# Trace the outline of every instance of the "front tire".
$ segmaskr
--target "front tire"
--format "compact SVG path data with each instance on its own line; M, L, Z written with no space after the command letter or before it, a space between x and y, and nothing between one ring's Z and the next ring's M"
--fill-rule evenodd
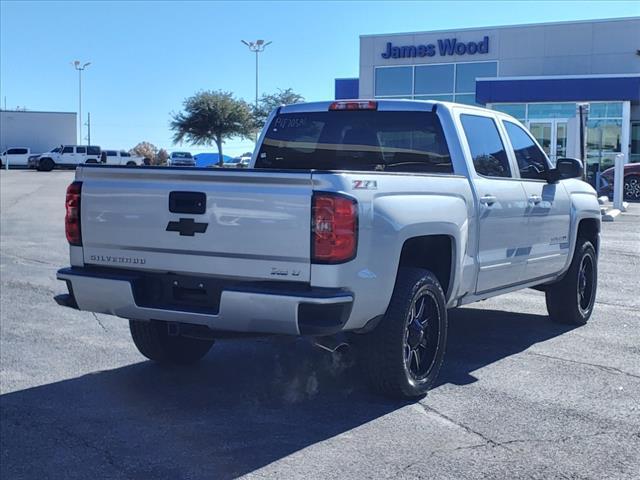
M588 240L579 237L571 264L565 276L558 282L547 286L545 295L547 308L550 317L554 322L572 325L585 325L593 312L597 288L597 256L593 244Z
M373 331L359 336L361 362L366 378L374 389L385 395L398 398L412 399L423 396L434 384L442 364L446 345L448 323L447 319L446 298L438 280L433 273L426 270L414 268L400 268L391 301L384 317Z
M134 343L142 355L158 363L165 364L187 365L195 363L200 360L207 354L214 342L213 340L200 339L181 336L172 336L168 334L168 328L166 322L129 320L131 335Z
M54 161L50 158L45 158L39 161L37 169L39 171L43 171L48 172L53 170L55 166L55 165Z

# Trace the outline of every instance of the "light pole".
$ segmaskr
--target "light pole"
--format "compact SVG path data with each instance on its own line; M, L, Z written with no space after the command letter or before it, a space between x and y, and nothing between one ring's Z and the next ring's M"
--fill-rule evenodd
M255 53L255 73L256 77L255 86L255 102L256 110L258 107L258 85L259 81L258 64L258 53L263 52L266 47L273 42L270 41L266 42L260 39L253 42L253 41L249 42L242 40L240 41L248 47L250 51Z
M75 60L72 64L78 72L78 78L79 84L78 82L79 94L79 110L78 114L79 124L79 144L82 144L83 139L82 134L82 73L85 69L87 67L92 63L88 62L81 65L81 63L79 60Z

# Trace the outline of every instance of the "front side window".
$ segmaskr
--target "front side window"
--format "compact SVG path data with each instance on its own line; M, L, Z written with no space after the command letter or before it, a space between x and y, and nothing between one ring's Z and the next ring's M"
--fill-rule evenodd
M88 146L87 149L87 153L90 155L100 155L101 152L100 147L94 146Z
M72 146L67 146L63 148L62 151L63 154L68 153L74 153L74 147Z
M130 154L127 152L123 152L125 151L121 152L121 157L130 157Z
M496 125L493 118L474 115L463 114L460 118L471 153L476 172L481 175L491 177L511 177L511 171L507 155Z
M255 164L255 168L284 169L303 169L414 172L431 173L452 173L453 169L446 141L437 115L430 112L406 112L362 110L358 111L338 111L287 113L278 115L268 127Z
M544 153L535 143L523 128L511 122L505 121L504 124L516 158L521 178L530 179L546 180L546 173L548 169L547 159Z

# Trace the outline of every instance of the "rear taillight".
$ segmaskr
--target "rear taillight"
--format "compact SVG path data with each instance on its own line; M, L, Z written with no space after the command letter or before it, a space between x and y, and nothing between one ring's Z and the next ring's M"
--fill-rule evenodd
M358 223L357 202L353 199L343 195L331 193L314 193L312 201L312 239L311 254L312 262L329 264L342 263L352 259L356 256Z
M81 194L82 182L76 181L67 186L66 199L65 205L66 209L65 222L65 231L68 242L72 245L78 246L82 246L81 229L81 210Z
M363 100L351 100L347 101L337 101L330 104L329 109L330 111L351 110L377 110L378 105L377 101Z

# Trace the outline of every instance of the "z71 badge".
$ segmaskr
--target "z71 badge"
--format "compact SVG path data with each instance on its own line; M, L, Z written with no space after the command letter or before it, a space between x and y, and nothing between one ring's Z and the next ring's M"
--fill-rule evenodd
M377 190L377 181L375 180L352 180L352 189Z

